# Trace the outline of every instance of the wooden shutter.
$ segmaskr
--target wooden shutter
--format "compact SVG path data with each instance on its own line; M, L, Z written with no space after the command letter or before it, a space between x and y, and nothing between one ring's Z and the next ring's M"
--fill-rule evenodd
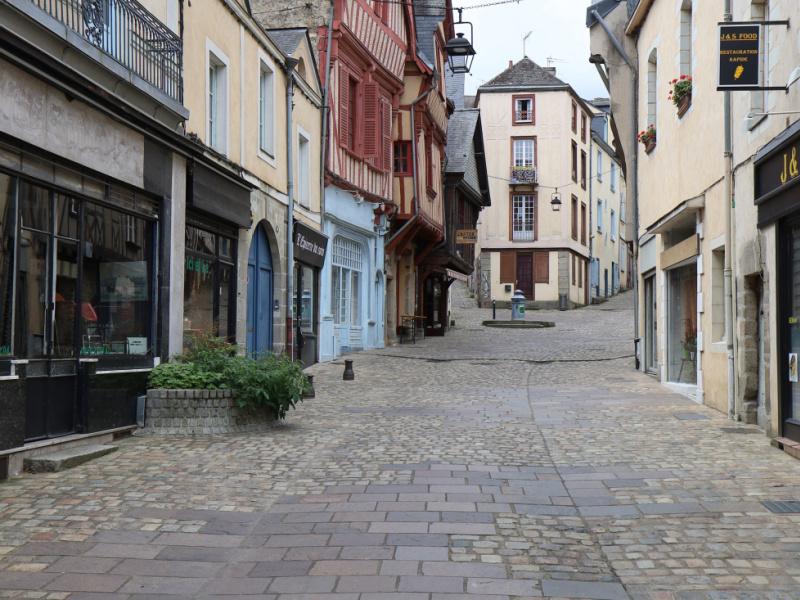
M515 284L516 280L516 255L515 251L512 250L508 251L500 251L500 283L510 283Z
M391 171L393 167L392 162L392 151L393 147L392 134L392 105L390 100L386 97L382 97L382 143L383 165L383 169L387 171Z
M380 141L379 143L381 111L378 85L372 82L364 84L364 101L363 105L364 109L364 125L363 129L364 135L363 141L364 157L377 166L377 160L379 155Z
M535 283L549 283L549 252L545 251L534 252L534 279Z
M339 110L339 128L340 144L346 147L349 147L349 124L350 118L349 111L350 101L349 97L350 85L350 77L348 71L339 65L339 96L338 100Z

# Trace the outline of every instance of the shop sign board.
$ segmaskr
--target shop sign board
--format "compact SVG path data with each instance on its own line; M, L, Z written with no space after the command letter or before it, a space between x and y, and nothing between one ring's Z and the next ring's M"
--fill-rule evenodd
M785 145L778 151L756 165L756 204L760 204L767 195L773 195L772 193L784 186L789 187L800 182L800 143L800 138L796 138L790 143Z
M305 263L318 268L323 268L327 247L328 238L323 234L295 220L293 227L294 249L294 254L295 260Z
M473 245L477 243L477 229L460 229L456 231L456 244Z
M758 23L750 24L723 24L719 24L719 67L718 90L723 91L757 89L762 86L761 52L762 24Z

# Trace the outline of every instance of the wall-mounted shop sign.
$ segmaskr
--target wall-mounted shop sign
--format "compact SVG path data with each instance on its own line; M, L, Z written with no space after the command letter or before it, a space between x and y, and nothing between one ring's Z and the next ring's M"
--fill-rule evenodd
M756 201L757 205L760 199L785 185L794 183L796 179L800 178L800 139L795 139L792 143L788 144L756 166Z
M323 266L327 249L328 238L324 235L295 220L293 227L294 249L295 260L320 268Z
M456 231L456 244L473 245L477 243L477 229L460 229Z
M754 163L755 179L755 187L754 191L755 203L758 207L758 225L762 227L774 222L797 210L798 204L797 190L800 186L800 122L797 122L780 134L758 152Z
M719 24L719 69L718 90L724 91L760 88L762 84L760 63L762 26L759 22L754 24Z

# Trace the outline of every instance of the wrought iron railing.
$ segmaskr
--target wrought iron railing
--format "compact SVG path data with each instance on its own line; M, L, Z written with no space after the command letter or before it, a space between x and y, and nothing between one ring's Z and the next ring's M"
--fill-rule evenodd
M520 224L515 226L512 233L512 241L534 241L535 237L535 232L532 225L527 223L525 224Z
M535 166L512 166L511 171L510 180L512 184L535 185L538 181L537 172Z
M30 0L33 4L65 25L134 73L173 99L182 102L183 98L182 73L182 43L180 38L135 0Z

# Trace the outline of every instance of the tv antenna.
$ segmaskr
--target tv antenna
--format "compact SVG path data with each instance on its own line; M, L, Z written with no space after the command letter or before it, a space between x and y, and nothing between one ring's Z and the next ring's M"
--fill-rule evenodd
M523 51L523 58L527 57L526 48L526 43L529 37L532 35L533 31L529 31L528 33L524 35L522 39Z
M550 56L546 57L548 67L552 67L554 62L555 63L564 63L568 62L568 61Z

